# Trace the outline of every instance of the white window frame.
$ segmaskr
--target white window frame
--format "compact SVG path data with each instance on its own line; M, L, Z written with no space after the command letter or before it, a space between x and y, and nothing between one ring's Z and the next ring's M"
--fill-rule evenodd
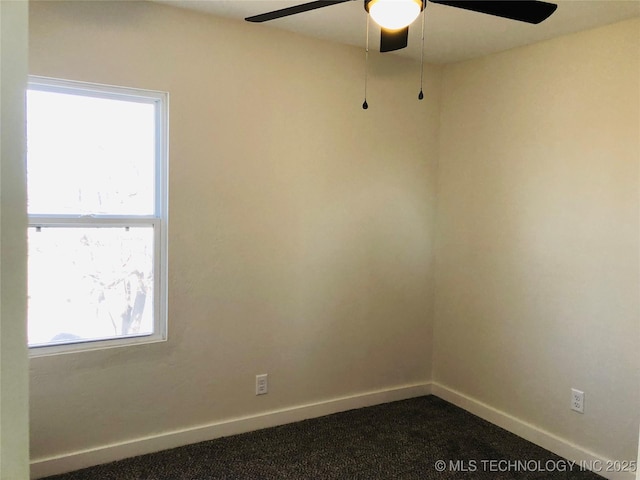
M41 215L28 215L28 228L39 227L131 227L150 226L154 232L154 330L152 334L135 335L48 345L29 346L30 357L40 356L161 342L166 341L168 332L167 321L168 247L167 243L168 235L168 112L169 94L165 92L83 82L36 76L29 76L27 89L119 100L125 100L155 105L155 156L154 215L57 215L53 214Z

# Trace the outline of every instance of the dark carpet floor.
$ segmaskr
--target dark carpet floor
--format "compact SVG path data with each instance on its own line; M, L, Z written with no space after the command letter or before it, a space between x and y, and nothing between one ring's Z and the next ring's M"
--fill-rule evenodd
M133 458L53 477L47 480L176 480L247 479L395 479L418 480L441 479L485 479L490 480L513 479L583 479L602 480L600 476L580 468L557 456L434 396L426 396L336 414L286 425L214 440Z

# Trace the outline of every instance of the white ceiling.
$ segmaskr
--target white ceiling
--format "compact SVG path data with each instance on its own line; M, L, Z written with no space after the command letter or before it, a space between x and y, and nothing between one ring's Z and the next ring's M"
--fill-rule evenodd
M537 26L431 3L428 3L426 11L425 60L434 63L451 63L534 43L570 33L612 23L640 15L640 0L555 0L559 7L550 18ZM364 9L362 0L354 0L345 3L259 24L251 24L252 28L279 28L318 38L361 47L365 45L367 15ZM304 3L310 0L153 0L177 6L242 21L245 17ZM420 60L421 24L419 19L410 27L409 46L397 52L392 53ZM370 45L370 50L377 50L379 43L379 30L372 21Z

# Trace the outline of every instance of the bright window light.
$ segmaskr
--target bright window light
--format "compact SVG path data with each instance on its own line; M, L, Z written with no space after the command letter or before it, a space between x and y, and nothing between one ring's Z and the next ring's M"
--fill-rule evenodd
M155 105L152 104L47 91L28 91L28 182L29 214L37 213L154 215L155 146Z
M153 229L148 227L125 228L121 227L80 227L51 227L38 229L31 226L28 233L29 253L28 271L29 285L29 316L28 335L30 345L34 346L55 343L72 343L123 336L140 335L152 335L154 331L153 312L154 301L153 240Z
M167 95L162 93L32 77L27 94L27 181L29 224L28 239L28 340L33 354L47 353L162 340L166 331L166 111Z

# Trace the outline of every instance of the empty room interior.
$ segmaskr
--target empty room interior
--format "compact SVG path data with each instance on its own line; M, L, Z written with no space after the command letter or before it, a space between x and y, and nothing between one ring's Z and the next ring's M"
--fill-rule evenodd
M575 11L575 29L543 40L527 40L536 27L428 2L425 13L424 62L421 66L421 19L410 27L407 52L378 52L378 31L371 25L369 53L365 52L367 14L358 0L291 17L286 24L245 22L226 1L213 13L202 11L204 2L138 1L29 1L27 74L34 77L167 93L166 281L156 296L168 306L162 341L40 355L31 348L28 370L29 475L38 478L210 439L409 398L434 395L570 460L636 462L640 420L640 2L559 0L556 16ZM452 35L466 37L469 52L446 44L447 14L487 23L495 37L523 35L520 44L492 52L491 37L473 38L473 31L457 30ZM358 30L359 45L318 35L314 14ZM583 27L580 5L621 12L604 23ZM304 2L247 2L254 14ZM634 479L636 470L597 472L607 478ZM268 394L256 395L256 375L268 374ZM572 388L583 393L582 413L572 410ZM3 252L3 289L8 266ZM361 23L345 21L358 14Z

